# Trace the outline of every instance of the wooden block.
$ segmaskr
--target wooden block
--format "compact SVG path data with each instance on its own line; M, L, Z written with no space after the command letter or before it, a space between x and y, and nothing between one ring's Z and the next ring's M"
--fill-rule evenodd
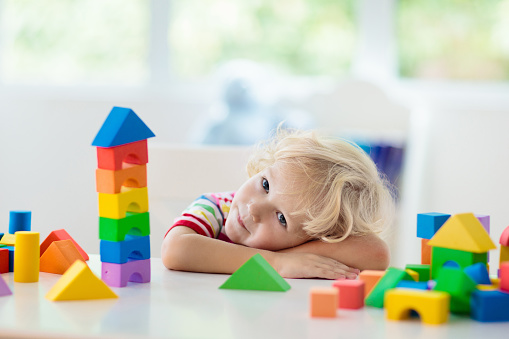
M364 281L360 280L352 280L342 279L334 281L332 286L338 289L338 294L339 298L338 303L339 308L350 309L358 309L364 307L364 295L365 285Z
M38 232L22 231L18 231L16 234L16 241L14 257L14 281L24 283L39 282L39 242L40 237Z
M102 193L115 194L121 192L122 186L127 187L136 188L147 187L147 172L146 165L128 165L124 168L119 170L114 170L96 169L96 188L97 192Z
M337 313L338 303L338 289L334 288L318 287L313 287L310 291L310 317L325 317L332 318L336 317Z
M423 323L429 325L439 325L447 322L449 313L449 295L445 292L413 290L407 289L396 288L386 292L385 297L386 318L389 320L401 320L409 318L411 311L416 311L419 315Z
M143 165L148 163L148 155L147 140L141 140L143 141L134 142L129 144L108 148L97 147L97 152L98 168L109 170L119 170L128 164Z
M86 261L84 259L71 240L67 239L68 240L53 241L40 258L40 271L43 272L63 275L76 260Z
M370 293L374 287L383 276L386 272L385 270L363 270L359 275L359 279L365 282L365 286L364 294L366 298Z
M64 240L71 240L77 249L80 253L84 260L89 260L89 256L88 255L74 239L69 235L65 229L59 229L61 230L56 230L51 232L42 243L40 246L40 256L44 255L43 254L53 241Z
M96 276L84 262L77 260L62 276L46 295L46 299L53 301L72 300L104 299L109 298L119 298L103 281Z
M149 208L147 187L142 188L130 188L123 192L122 193L114 194L99 193L99 216L105 218L118 219L125 218L127 212L143 213L148 212Z

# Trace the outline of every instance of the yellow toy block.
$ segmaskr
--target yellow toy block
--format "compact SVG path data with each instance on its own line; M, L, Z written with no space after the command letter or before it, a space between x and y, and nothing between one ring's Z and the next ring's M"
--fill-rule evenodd
M386 310L386 318L389 320L402 320L408 318L412 310L416 311L424 324L437 325L447 322L449 313L450 295L444 292L434 291L429 291L413 290L401 288L396 288L386 292L384 303Z
M477 290L488 291L497 290L497 286L493 285L482 284L478 284L476 287Z
M104 299L111 298L119 298L101 279L97 277L83 261L77 260L71 266L62 276L46 295L46 299L53 301L74 300Z
M126 217L126 213L129 212L141 213L148 212L149 208L148 203L148 191L146 186L142 188L124 188L125 190L120 193L116 194L99 193L99 216L101 217L113 219L121 219Z
M483 226L473 213L465 213L451 216L436 233L428 243L429 246L433 246L469 252L476 253L484 253L496 248L496 247Z
M405 269L406 272L411 276L414 281L418 282L419 280L419 275L416 271L409 269Z
M11 246L15 246L15 234L11 234L5 233L7 234L4 234L0 241L1 246L2 245Z
M39 281L39 241L40 237L38 232L24 231L17 231L15 235L14 270L14 281L22 283L30 283Z
M501 245L500 250L500 258L499 262L501 263L504 262L509 261L509 246L507 246Z
M336 317L337 310L339 301L339 293L337 288L316 287L312 287L310 293L310 317L327 317L331 318Z

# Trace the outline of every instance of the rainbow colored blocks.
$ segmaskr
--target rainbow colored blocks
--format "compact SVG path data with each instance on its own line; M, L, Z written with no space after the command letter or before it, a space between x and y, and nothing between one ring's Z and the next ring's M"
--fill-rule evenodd
M93 141L92 145L97 147L98 168L96 172L96 188L99 199L99 221L100 253L102 265L102 278L109 286L118 287L127 287L127 281L145 283L150 281L150 240L149 211L147 184L147 173L146 166L148 159L147 139L155 135L132 110L127 108L114 107L110 113Z

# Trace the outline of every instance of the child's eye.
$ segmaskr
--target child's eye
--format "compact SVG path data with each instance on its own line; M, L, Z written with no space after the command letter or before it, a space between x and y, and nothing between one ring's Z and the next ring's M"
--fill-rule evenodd
M287 224L286 220L283 214L279 212L277 212L277 217L281 225L285 226L286 228Z
M262 181L262 186L266 192L267 193L269 193L269 183L267 179L265 178L263 178Z

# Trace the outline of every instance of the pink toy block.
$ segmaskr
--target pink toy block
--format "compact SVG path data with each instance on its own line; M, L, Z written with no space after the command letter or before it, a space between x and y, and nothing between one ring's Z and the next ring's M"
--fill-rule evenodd
M500 284L499 286L500 290L504 291L505 292L509 292L509 262L504 262L500 264Z
M148 163L148 156L147 139L119 146L111 147L109 148L97 147L97 152L98 168L109 170L121 170L124 163L128 164L143 165Z
M40 256L44 255L43 254L53 241L66 240L71 240L76 247L77 249L80 253L85 261L89 261L89 256L67 232L65 229L59 229L61 230L56 230L51 232L41 244L40 247Z
M332 286L338 289L339 298L339 308L348 309L358 309L364 307L364 293L365 285L364 281L360 280L347 280L344 279L340 280L336 280Z
M3 273L8 273L9 271L9 250L4 248L0 248L0 274Z
M133 260L123 264L102 262L102 280L108 285L112 287L126 287L128 282L146 283L150 282L151 275L150 270L150 259L143 260Z
M12 295L12 292L7 284L4 279L0 276L0 297L10 295Z

